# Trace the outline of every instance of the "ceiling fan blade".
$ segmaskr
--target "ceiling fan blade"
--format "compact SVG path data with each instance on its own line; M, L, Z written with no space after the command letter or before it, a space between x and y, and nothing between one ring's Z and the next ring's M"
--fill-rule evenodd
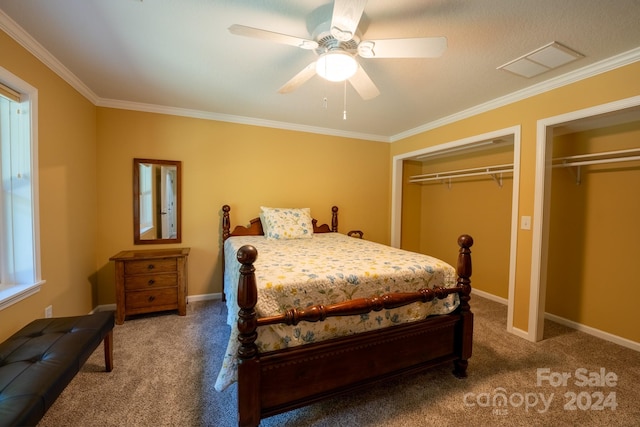
M228 29L232 34L237 35L254 38L271 41L276 43L285 44L309 50L317 49L318 43L312 40L305 39L255 28L236 24L232 24Z
M378 89L363 68L359 65L357 70L355 74L349 79L349 81L356 91L360 95L362 99L367 100L377 97L380 93Z
M284 94L288 93L293 91L303 84L316 74L316 61L314 61L297 74L290 80L281 87L278 91L279 93Z
M358 46L358 55L364 58L432 58L441 56L447 48L447 41L446 37L432 37L428 38L411 38L397 39L375 40L366 40L361 42Z
M367 0L335 0L334 4L330 32L338 41L348 41L354 38L356 31L364 10Z

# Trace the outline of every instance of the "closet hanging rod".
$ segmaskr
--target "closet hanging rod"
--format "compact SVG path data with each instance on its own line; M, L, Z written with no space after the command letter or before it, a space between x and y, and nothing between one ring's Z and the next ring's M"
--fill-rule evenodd
M611 151L585 154L568 156L555 158L554 157L553 161L568 161L584 159L595 159L599 157L614 156L618 156L614 158L624 157L625 155L640 154L640 148L634 148L632 149L628 149Z
M472 168L455 170L453 171L447 171L424 174L415 175L410 177L411 179L435 177L437 176L444 177L453 177L463 173L473 172L477 172L490 173L495 169L501 169L512 168L514 164L501 164L503 165L498 165Z
M478 176L485 175L492 175L504 173L513 172L513 169L506 169L504 170L498 170L492 171L471 173L455 175L443 175L435 177L414 179L410 179L409 182L412 183L426 182L431 181L451 179L466 177Z
M569 162L565 162L557 164L552 165L553 168L562 167L573 167L598 164L613 163L640 160L640 156L629 156L625 157L621 157L602 159L587 160L581 161Z
M513 172L513 166L509 163L504 165L500 165L485 167L466 169L436 173L426 174L411 176L409 179L409 183L416 183L432 181L442 181L442 180L459 178L486 175L492 175Z

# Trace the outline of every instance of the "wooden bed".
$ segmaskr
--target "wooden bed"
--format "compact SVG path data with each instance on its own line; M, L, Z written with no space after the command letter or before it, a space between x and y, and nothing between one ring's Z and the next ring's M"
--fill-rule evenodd
M240 426L258 426L261 419L367 386L396 376L414 373L445 363L453 363L453 374L460 379L466 377L468 361L472 353L473 315L469 307L471 266L470 248L474 242L470 235L462 235L458 238L457 285L450 288L418 289L410 293L394 293L351 300L331 305L321 305L289 310L277 316L258 318L255 311L258 295L254 264L258 254L254 246L243 245L237 253L237 258L241 265L238 292L239 318L237 323L240 345L238 352L238 410ZM320 322L331 316L350 316L399 307L419 301L427 302L437 298L443 298L452 293L459 293L460 305L450 314L431 316L423 320L281 350L260 353L255 343L259 326L279 324L294 325L301 321ZM264 235L259 217L250 221L249 227L237 226L231 232L230 206L224 205L222 218L223 241L233 236ZM338 208L333 206L331 226L313 221L313 233L338 232Z

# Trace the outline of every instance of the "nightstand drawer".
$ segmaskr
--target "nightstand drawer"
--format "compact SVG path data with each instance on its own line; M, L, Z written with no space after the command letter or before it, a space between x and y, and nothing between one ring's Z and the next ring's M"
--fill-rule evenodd
M126 291L133 290L153 289L165 287L176 287L178 284L178 279L177 274L172 274L145 275L141 275L125 277L125 282L124 286Z
M125 297L127 310L135 310L144 307L160 307L164 306L177 308L178 294L177 288L164 288L160 289L145 291L128 292Z
M173 272L177 271L177 258L162 258L160 259L132 260L125 263L125 275L130 275L154 273L169 272Z

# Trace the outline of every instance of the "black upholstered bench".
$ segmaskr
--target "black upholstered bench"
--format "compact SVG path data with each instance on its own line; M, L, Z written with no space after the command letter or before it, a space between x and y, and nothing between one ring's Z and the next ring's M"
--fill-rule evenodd
M114 312L106 311L84 316L40 319L32 322L0 344L0 426L36 425L55 400L79 371L89 357L104 340L104 347L106 371L111 371L113 367L113 340Z

